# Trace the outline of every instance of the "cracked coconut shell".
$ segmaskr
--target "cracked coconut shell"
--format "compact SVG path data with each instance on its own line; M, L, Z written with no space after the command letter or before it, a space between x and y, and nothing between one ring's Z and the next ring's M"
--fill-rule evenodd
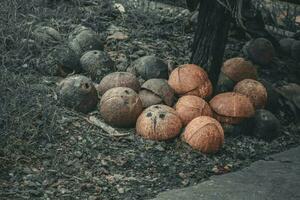
M130 88L124 87L118 87L107 90L104 94L101 99L99 109L100 109L100 113L104 120L109 124L113 126L120 127L130 127L134 126L137 119L143 109L141 100L136 92Z
M179 134L182 127L182 125L181 121L179 117L174 109L168 106L159 104L161 105L155 105L151 106L144 110L137 120L136 127L136 133L146 139L162 141L160 140L167 140L175 137Z
M228 92L226 93L222 93L217 95L209 102L210 106L213 111L214 118L218 120L219 122L227 124L237 124L241 122L242 120L250 117L254 115L255 111L252 103L248 97L244 95L238 93L232 92Z
M244 79L244 80L239 82L234 88L234 92L236 92L244 95L248 97L251 101L252 102L255 109L259 109L264 108L267 102L267 91L263 84L255 80L249 79Z
M232 91L233 88L236 83L244 79L257 79L257 70L255 66L251 62L246 60L240 57L237 57L226 60L221 68L221 70L218 81L217 88L218 93Z
M58 86L60 98L63 103L63 104L80 112L87 113L95 109L96 106L98 102L98 99L97 92L91 80L88 78L82 75L74 75L66 78L60 82Z
M193 95L198 96L202 98L206 98L210 96L211 96L213 90L211 82L209 79L207 74L204 69L194 64L186 64L178 67L173 70L170 75L168 82L171 87L172 87L176 94L181 95Z
M197 96L189 95L185 95L187 96L180 97L177 102L175 106L175 110L176 110L184 126L186 125L192 120L197 117L202 116L208 116L212 117L212 111L209 105L206 101L201 98Z
M169 106L173 106L174 97L174 93L173 89L169 86L168 82L164 79L150 79L144 83L141 87L141 92L140 90L139 95L142 101L143 105L144 108L157 104L165 104Z
M186 127L182 135L182 140L189 144L192 148L200 151L203 153L214 153L220 150L224 142L224 132L222 127L220 123L216 120L210 117L206 116L201 116L192 120Z
M107 75L102 79L97 87L97 91L102 95L108 90L112 88L119 87L127 87L132 89L136 92L138 92L140 88L140 85L139 81L136 76L128 72L114 72Z

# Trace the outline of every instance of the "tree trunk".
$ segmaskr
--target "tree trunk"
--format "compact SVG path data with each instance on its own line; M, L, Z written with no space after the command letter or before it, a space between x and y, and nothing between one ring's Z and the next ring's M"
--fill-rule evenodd
M224 7L219 4L216 0L200 0L199 12L197 29L195 34L192 48L192 52L191 63L197 64L204 68L207 72L210 79L214 85L216 85L222 64L225 47L227 40L227 36L231 17Z

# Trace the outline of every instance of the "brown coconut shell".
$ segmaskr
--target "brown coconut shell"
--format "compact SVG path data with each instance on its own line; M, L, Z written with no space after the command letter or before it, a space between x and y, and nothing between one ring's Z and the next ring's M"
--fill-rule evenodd
M209 102L210 106L214 113L214 118L216 118L219 122L224 123L232 124L236 124L240 123L243 119L248 118L254 115L255 111L252 103L248 97L244 95L238 93L232 92L225 92L227 93L222 93L217 95Z
M189 144L192 148L200 151L204 153L214 153L218 151L222 146L224 142L224 132L222 127L220 123L216 120L210 117L206 116L201 116L194 119L188 124L183 133L182 137L183 141L184 141Z
M192 120L197 117L202 116L208 116L212 117L213 116L212 111L209 105L206 101L201 98L197 96L188 95L180 98L178 100L175 106L175 110L176 110L184 126L186 125Z
M267 102L267 91L263 84L255 80L249 79L244 79L244 80L239 82L234 88L234 92L236 92L244 95L248 97L251 101L252 102L255 109L260 109L264 108Z
M137 92L138 92L140 88L140 84L138 79L132 74L128 72L115 72L107 75L102 79L97 87L97 91L101 94L103 95L106 91L112 88L119 87L127 87L132 89Z
M222 68L221 67L221 72L227 76L232 80L236 82L240 81L244 79L252 79L256 80L258 75L257 74L257 70L255 65L253 65L251 61L248 61L243 58L239 57L235 57L227 60L224 62Z
M142 136L144 138L152 140L156 140L160 141L163 140L167 140L175 137L179 134L182 127L182 125L181 121L179 117L174 109L165 105L155 105L151 106L143 111L143 112L139 117L136 124L136 130L137 134Z
M138 95L135 91L130 88L122 87L117 87L108 90L104 94L101 99L100 104L100 111L101 115L106 122L111 125L118 127L131 127L135 125L136 120L142 111L143 110L142 103Z
M142 90L145 89L152 92L156 95L160 97L166 105L171 106L172 106L174 99L174 93L173 89L169 86L168 82L164 79L150 79L146 81L141 87Z
M211 96L213 88L212 87L211 81L209 79L207 74L204 69L194 64L186 64L178 67L173 70L170 75L168 82L171 87L172 87L176 94L181 95L193 95L198 96L202 98L205 98Z

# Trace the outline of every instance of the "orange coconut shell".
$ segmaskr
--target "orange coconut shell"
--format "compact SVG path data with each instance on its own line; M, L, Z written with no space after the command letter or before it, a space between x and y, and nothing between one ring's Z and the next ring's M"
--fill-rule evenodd
M128 72L115 72L107 75L102 79L97 87L97 91L101 94L103 95L106 91L112 88L119 87L128 87L132 89L137 92L138 92L140 88L140 84L137 78L132 74Z
M256 109L260 109L264 108L267 102L267 91L263 84L255 80L250 79L246 79L244 80L239 82L234 88L234 92L236 92L244 95L248 97L251 101Z
M206 101L199 97L197 96L187 95L178 99L178 100L175 106L175 109L180 117L183 124L183 125L187 125L190 121L197 117L202 116L208 116L212 117L212 111L209 105Z
M174 69L171 73L169 77L168 84L172 87L176 94L181 95L195 95L204 98L209 97L212 93L212 89L213 91L212 85L205 70L198 66L193 64L186 64L178 67Z
M204 153L214 153L218 151L222 146L224 142L224 132L222 127L220 123L216 120L210 117L206 116L201 116L194 119L188 124L183 133L182 137L183 141L184 141L190 145L193 149L199 150Z
M236 124L240 122L245 118L248 118L254 115L255 111L252 103L248 97L244 95L238 93L232 92L225 92L227 93L222 93L217 95L209 102L210 106L214 113L214 117L220 122L223 123Z
M99 109L100 107L100 113L104 120L109 124L118 127L130 127L134 126L137 119L143 109L142 103L138 95L135 91L130 88L122 87L117 87L111 89L104 93L101 99Z
M158 141L170 139L175 137L179 134L182 127L182 125L181 121L179 117L174 109L165 105L159 104L160 105L155 105L151 106L143 111L143 113L138 117L136 125L136 130L137 134L142 136L143 138L153 140L158 140Z
M225 61L222 66L221 71L222 72L232 80L237 82L242 80L245 79L257 79L257 70L255 66L255 65L252 64L252 62L248 61L243 58L239 57L235 57L237 58L232 58Z

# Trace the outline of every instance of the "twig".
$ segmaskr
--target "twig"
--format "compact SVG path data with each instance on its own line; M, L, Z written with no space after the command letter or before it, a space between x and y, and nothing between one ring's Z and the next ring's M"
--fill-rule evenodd
M101 121L94 116L90 116L88 117L84 117L85 120L91 124L95 125L95 126L99 127L106 132L111 136L116 137L122 137L130 135L130 133L120 133L112 127Z

